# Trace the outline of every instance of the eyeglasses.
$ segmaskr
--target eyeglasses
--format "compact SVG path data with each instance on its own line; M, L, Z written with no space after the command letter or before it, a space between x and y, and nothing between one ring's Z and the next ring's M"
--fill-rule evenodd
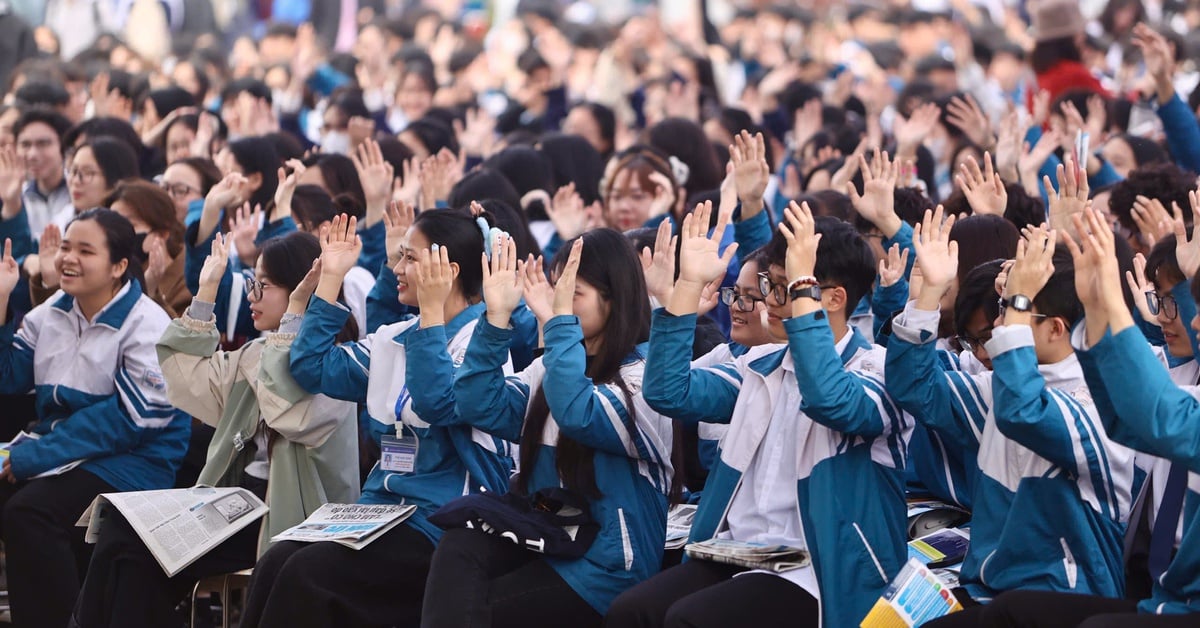
M999 318L1004 318L1008 304L1007 300L1002 297L998 300L999 314ZM1039 319L1046 319L1050 318L1050 315L1027 312L1032 318Z
M247 269L242 271L246 294L254 300L258 301L262 299L264 289L271 287L273 285L257 280L254 275L252 270Z
M200 189L182 182L170 182L163 179L162 174L155 177L154 181L170 196L175 199L180 199L185 198L191 194L200 194Z
M68 180L73 180L77 179L82 183L87 183L96 178L100 173L100 171L94 170L85 170L73 168L68 172Z
M55 140L48 138L40 138L32 140L22 140L17 143L17 147L19 150L26 151L31 149L46 150L51 148L56 144Z
M1152 315L1157 316L1161 313L1167 321L1173 321L1179 316L1177 300L1170 294L1163 296L1158 295L1156 291L1146 291L1145 296L1149 310Z
M748 293L739 293L736 287L725 287L720 290L721 302L740 312L746 313L754 311L758 303L765 302L764 298L755 296Z
M782 283L776 283L771 281L769 273L764 271L757 274L759 291L763 295L764 299L769 296L772 297L777 305L783 305L787 303L787 285Z
M979 337L974 337L967 335L963 335L957 336L958 343L962 349L968 352L975 353L982 349L987 342L990 341L992 334L992 328L990 327L981 331Z

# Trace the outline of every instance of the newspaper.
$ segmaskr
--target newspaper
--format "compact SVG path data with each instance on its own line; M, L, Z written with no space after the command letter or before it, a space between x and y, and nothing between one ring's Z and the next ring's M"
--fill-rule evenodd
M408 518L416 509L416 505L325 504L301 523L273 537L272 542L285 541L316 542L329 541L336 542L356 550L363 548Z
M896 577L860 624L860 628L906 628L920 625L953 612L961 611L962 607L947 585L917 559L910 559Z
M257 521L268 511L268 507L248 489L235 487L223 488L195 487L191 488L100 494L83 514L76 526L87 526L85 540L89 543L97 542L110 507L115 507L129 523L170 578L242 529Z
M12 448L26 441L35 441L41 438L39 434L22 431L9 442L0 444L0 462L8 458L11 452ZM34 476L30 479L44 478L63 474L79 466L85 460L81 459L67 463Z
M762 543L739 541L728 539L712 539L705 541L686 545L685 550L688 556L697 559L777 572L783 572L807 566L810 561L809 553L804 549L781 545L770 545Z
M665 550L675 550L683 548L686 544L689 537L692 525L698 506L693 504L677 504L670 509L667 516Z
M951 528L946 528L908 542L908 557L919 561L932 569L956 564L962 561L969 546L970 536L969 529Z

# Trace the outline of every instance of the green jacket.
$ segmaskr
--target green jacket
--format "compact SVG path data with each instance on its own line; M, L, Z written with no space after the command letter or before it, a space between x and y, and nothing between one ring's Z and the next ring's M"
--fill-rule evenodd
M356 405L319 395L310 395L299 387L289 372L289 352L295 333L271 333L232 352L218 351L219 336L214 320L200 321L186 315L170 323L156 347L171 404L216 429L198 483L211 486L237 486L247 465L253 459L254 449L244 445L251 443L261 423L278 434L271 448L267 494L268 512L263 521L259 539L259 556L269 547L271 537L299 523L325 503L356 503L359 493Z

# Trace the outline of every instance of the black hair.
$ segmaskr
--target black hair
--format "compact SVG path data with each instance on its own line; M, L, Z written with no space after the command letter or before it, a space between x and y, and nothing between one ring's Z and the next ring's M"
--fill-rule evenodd
M332 198L324 189L318 186L305 184L297 186L294 191L292 202L292 214L300 230L311 232L327 221L332 221L334 217L344 214L362 219L366 209L351 196L345 193Z
M273 143L265 137L245 137L229 143L228 148L247 177L256 174L261 174L261 185L252 194L249 200L251 207L258 205L269 211L273 206L274 194L278 186L278 169L281 163L278 157Z
M291 159L302 159L304 154L304 148L294 135L285 131L278 131L269 133L262 136L272 142L276 150L277 156L282 164Z
M531 46L519 55L517 61L517 68L524 74L528 75L540 70L549 69L549 64L535 48Z
M1046 222L1046 214L1044 202L1040 195L1036 196L1028 194L1020 183L1009 183L1005 185L1007 192L1007 204L1004 214L1004 218L1013 224L1019 231L1027 226L1036 226Z
M290 292L298 286L321 253L320 243L317 237L302 231L295 231L284 235L273 237L262 243L258 257L265 275L274 283ZM356 340L360 336L356 318L350 315L334 339L337 344Z
M332 153L314 153L302 162L309 168L315 167L319 169L331 196L336 197L343 194L348 194L353 197L358 204L365 207L366 203L365 194L360 181L357 170L352 160L344 155Z
M139 168L137 156L129 146L122 141L109 137L100 136L91 138L79 148L89 147L103 175L107 189L113 189L119 181L127 178L139 176Z
M26 110L21 113L12 126L12 133L14 138L18 137L24 128L32 123L42 123L52 128L58 137L61 145L62 136L71 128L71 122L64 116L53 110L39 107L35 107Z
M201 182L201 195L206 196L213 186L221 180L221 172L211 160L203 157L188 157L177 161L173 165L179 164L189 167L199 175Z
M327 108L338 107L345 117L347 125L351 117L371 118L371 113L365 104L363 90L352 86L343 86L334 90L329 96Z
M40 106L57 107L66 106L70 101L70 95L62 83L55 81L41 79L39 80L29 80L13 93L14 100L20 106L25 107Z
M521 196L508 178L499 171L486 167L480 167L466 174L451 189L447 199L447 204L454 208L465 208L469 206L472 200L482 202L491 199L498 200L514 208L520 207Z
M427 211L419 213L414 222L413 227L419 230L431 244L436 244L448 250L449 260L459 266L458 280L461 294L469 301L477 300L481 296L483 276L480 261L484 248L484 237L475 217L468 210L449 210ZM485 213L483 217L489 224L489 228L495 224L491 216Z
M1172 203L1176 203L1182 208L1187 223L1191 224L1189 193L1195 186L1195 177L1174 164L1168 163L1140 167L1130 171L1127 178L1114 185L1110 198L1110 211L1117 218L1121 225L1134 234L1140 231L1132 216L1132 208L1137 196L1143 196L1160 201L1167 210L1171 211Z
M246 92L258 99L264 100L268 103L272 103L272 96L270 88L263 81L252 78L242 78L229 81L221 91L220 95L222 103L229 105L233 104L241 93Z
M127 268L119 281L123 284L134 279L144 286L143 270L139 261L143 253L140 248L140 242L131 223L122 215L108 208L97 207L85 210L74 217L68 224L64 232L74 223L84 221L95 221L104 233L109 253L109 263L115 265L124 260L128 261Z
M1159 275L1163 274L1162 283L1170 287L1182 281L1186 281L1186 277L1179 266L1176 254L1177 241L1175 234L1171 233L1159 240L1146 257L1145 278L1155 284L1159 283ZM1134 295L1136 299L1142 295Z
M1012 223L999 216L986 214L976 214L955 222L950 232L950 240L958 243L959 253L958 279L961 283L972 269L981 263L995 259L1011 259L1015 257L1020 234Z
M1030 63L1035 73L1039 75L1043 74L1061 61L1069 61L1082 62L1082 54L1075 41L1074 35L1060 38L1037 41L1030 55Z
M853 216L857 217L851 199L843 192L831 189L827 189L814 192L810 195L806 195L801 199L797 199L797 202L807 201L815 216L829 216L847 221Z
M566 263L575 240L582 239L584 243L580 258L577 277L595 289L608 304L608 316L602 331L604 339L597 354L588 358L585 374L597 385L614 384L623 391L631 422L636 420L632 394L620 371L625 362L649 336L650 307L639 257L630 243L621 233L611 229L603 228L590 231L564 244L548 266L554 276ZM594 450L560 433L556 446L555 464L559 475L568 489L592 498L601 494L595 479ZM516 479L516 489L522 493L526 492L538 456L542 449L541 437L550 410L542 386L531 401L521 438L520 465L522 472ZM681 485L682 473L673 478L673 494Z
M207 61L201 56L195 54L179 62L186 63L192 67L198 92L192 94L197 103L204 101L208 94L212 86L207 70Z
M1033 299L1033 304L1039 313L1051 317L1061 317L1066 320L1068 332L1083 318L1084 310L1075 290L1073 259L1067 250L1057 250L1053 257L1054 272L1046 284Z
M433 65L422 60L412 60L405 63L400 79L397 83L397 89L401 88L407 76L413 75L421 79L429 93L435 93L439 87Z
M925 211L934 209L935 204L921 189L913 187L897 187L894 191L894 211L903 222L913 226L923 221ZM869 221L855 213L854 222L856 228L862 233L869 233L875 229L874 225Z
M877 262L874 254L869 245L849 223L829 216L815 217L815 231L822 236L818 245L814 275L820 283L840 286L845 290L847 297L845 314L848 318L861 299L869 292L876 276ZM767 265L775 265L783 268L786 264L787 242L781 231L777 230L771 240L764 248Z
M298 30L296 25L285 22L271 22L266 28L262 38L281 37L292 39L298 38Z
M400 175L403 171L404 163L413 157L413 152L409 147L392 135L387 135L379 138L377 142L384 160L392 166L396 175Z
M184 89L176 86L168 86L168 87L152 90L147 93L139 105L143 107L146 100L154 103L156 112L160 118L164 118L174 110L185 107L192 107L196 105L195 97Z
M605 157L588 142L580 136L556 133L550 133L542 137L538 143L538 150L548 158L553 173L553 185L551 192L562 186L574 182L576 191L587 206L600 199L600 182L603 177L605 166Z
M1144 166L1170 162L1170 158L1166 150L1158 143L1150 139L1128 134L1122 134L1113 138L1125 142L1133 155L1137 168Z
M975 312L982 309L986 321L994 321L999 315L998 295L995 290L995 282L1002 269L1004 258L984 262L971 269L960 279L959 287L954 306L954 332L959 336L969 336L967 328Z
M508 233L513 240L520 259L525 259L530 255L538 258L543 254L539 245L529 229L529 223L525 213L499 199L492 198L480 201L480 205L492 216L495 226Z
M764 138L768 138L769 132L753 121L749 113L739 108L725 107L720 110L720 115L715 119L730 136L735 136L744 130L752 135L763 132ZM771 141L764 141L765 156L769 169L773 172L776 166L774 151Z
M134 151L135 155L141 156L146 151L140 136L128 121L113 117L96 117L81 122L70 128L62 137L62 147L65 155L67 150L74 147L81 137L85 137L90 140L99 137L108 137L122 141Z
M459 146L454 133L449 124L436 117L428 115L410 123L403 131L410 132L416 136L430 155L436 155L442 148L446 148L456 155L459 151Z
M534 190L542 190L552 197L557 188L550 159L541 152L533 148L525 146L512 146L504 149L483 162L482 167L491 169L503 175L512 184L519 199L523 199L525 195ZM535 207L518 204L521 209L536 219L547 219L547 208L543 207L541 202L534 202Z
M608 149L607 154L611 154L615 147L616 119L615 114L611 108L607 106L596 102L588 101L581 101L572 106L572 109L579 108L586 109L596 123L601 136L608 145Z
M668 118L656 124L647 131L646 138L650 144L669 156L674 156L687 165L689 170L687 181L683 186L687 195L719 188L724 176L723 166L717 161L716 154L701 126L695 122L684 118Z

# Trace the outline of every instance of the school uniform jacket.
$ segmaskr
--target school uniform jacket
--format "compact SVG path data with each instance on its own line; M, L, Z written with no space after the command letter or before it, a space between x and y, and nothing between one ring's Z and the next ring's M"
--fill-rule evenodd
M1166 570L1154 585L1151 598L1139 602L1139 612L1155 614L1200 613L1200 443L1200 386L1177 386L1158 361L1143 335L1135 326L1114 335L1108 333L1090 350L1081 350L1082 342L1077 340L1076 352L1084 373L1096 394L1096 403L1105 426L1116 440L1139 450L1189 467L1187 490L1182 511L1183 535L1177 553Z
M691 531L692 542L713 538L726 527L731 504L767 432L777 405L795 400L795 419L800 422L795 486L801 523L820 591L822 624L829 627L857 625L905 562L906 514L902 475L910 427L885 392L882 376L884 353L853 330L840 360L824 310L784 321L789 344L757 346L736 360L703 369L691 369L687 361L678 359L690 351L696 315L677 317L659 309L654 315L644 395L651 407L670 417L687 422L720 421L730 424L710 474Z
M372 436L377 439L385 435L416 437L418 448L413 473L386 471L377 463L364 483L360 504L415 504L419 509L405 522L436 543L443 530L428 522L429 515L454 498L482 490L504 492L512 466L510 444L467 426L446 424L441 419L446 407L437 400L426 400L427 389L416 386L407 378L425 369L437 369L440 375L452 379L454 365L461 363L476 321L485 308L481 303L469 307L447 323L442 333L450 340L424 348L420 354L409 354L407 344L414 335L433 333L419 328L419 318L384 326L362 340L335 345L334 340L350 314L346 307L315 297L311 300L300 330L291 348L291 373L299 385L309 392L366 405ZM503 365L508 355L501 355Z
M37 423L32 430L42 438L13 448L10 458L12 471L18 479L27 479L73 461L84 460L82 467L120 491L170 488L188 445L191 420L170 405L154 347L170 320L160 306L144 295L137 281L129 281L89 323L72 297L61 292L26 315L18 332L11 321L0 328L0 392L14 395L36 390Z
M962 583L974 599L985 601L1006 590L1029 589L1121 597L1124 587L1122 556L1123 538L1135 488L1134 452L1108 439L1078 362L1073 356L1055 364L1038 366L1030 326L997 327L987 348L992 357L993 373L973 374L944 370L934 348L939 313L916 310L912 302L895 321L887 352L888 387L896 401L947 444L975 456L973 487L971 544L961 569Z
M542 387L549 410L533 468L520 471L529 475L528 492L562 486L556 467L555 454L559 433L594 449L595 480L602 497L589 499L592 518L601 526L597 537L583 557L571 560L547 557L547 561L578 595L603 615L617 595L660 571L665 537L667 498L672 481L671 450L673 428L670 420L656 413L641 397L645 346L640 346L626 360L619 372L631 396L628 400L617 383L595 384L585 374L587 358L577 317L557 316L544 325L545 354L520 373L506 379L502 373L504 353L515 335L512 329L494 328L485 318L479 321L453 389L462 420L499 437L518 443L530 401Z
M212 486L238 486L246 466L254 459L254 448L246 448L263 424L280 435L271 445L266 500L270 509L260 527L259 554L267 550L272 537L303 521L325 503L352 503L359 498L358 442L355 404L302 391L290 374L288 361L295 330L271 333L230 352L218 351L219 336L210 304L194 303L184 317L172 321L156 346L171 402L192 416L216 429L197 483ZM193 314L208 320L190 318Z

